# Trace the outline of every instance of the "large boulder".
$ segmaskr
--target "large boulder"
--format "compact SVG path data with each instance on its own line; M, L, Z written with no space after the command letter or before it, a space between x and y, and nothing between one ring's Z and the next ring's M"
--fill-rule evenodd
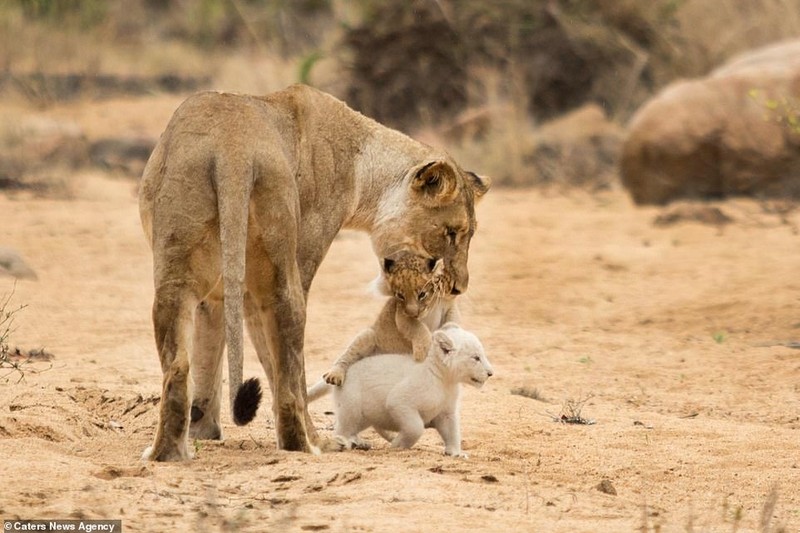
M792 41L753 51L735 58L703 79L676 82L654 97L637 111L630 121L621 156L621 179L636 202L642 204L662 204L677 198L715 198L733 195L800 197L800 41Z

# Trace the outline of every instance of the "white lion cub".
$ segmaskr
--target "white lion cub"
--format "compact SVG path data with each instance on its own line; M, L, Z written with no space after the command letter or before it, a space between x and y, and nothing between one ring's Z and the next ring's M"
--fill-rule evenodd
M384 354L365 357L348 368L347 378L340 387L333 387L336 415L335 436L346 447L364 447L357 434L371 426L391 442L392 448L410 448L417 442L426 428L433 427L440 433L445 445L444 454L462 457L459 418L459 402L460 384L465 383L480 388L494 372L476 335L461 329L457 324L449 323L433 333L429 353L423 362L416 362L408 355ZM398 432L390 441L388 432Z

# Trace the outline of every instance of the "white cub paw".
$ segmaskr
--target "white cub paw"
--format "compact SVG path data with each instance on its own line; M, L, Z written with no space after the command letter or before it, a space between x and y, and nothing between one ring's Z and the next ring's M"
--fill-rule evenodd
M444 454L445 455L456 458L463 459L468 459L468 454L464 452L458 451L445 451Z

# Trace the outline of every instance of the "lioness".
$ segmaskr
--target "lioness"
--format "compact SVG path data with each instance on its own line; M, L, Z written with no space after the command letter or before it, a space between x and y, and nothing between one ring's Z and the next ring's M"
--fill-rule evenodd
M140 215L153 252L155 293L152 322L164 380L158 426L153 446L144 452L146 458L160 461L189 460L188 437L222 439L220 416L222 353L227 342L232 399L241 385L242 323L243 318L271 387L278 448L318 453L320 441L307 412L303 348L307 297L311 282L335 235L344 227L368 231L375 253L382 259L402 249L442 259L453 282L452 293L459 294L468 288L467 251L475 228L474 201L488 190L490 181L460 168L446 153L424 145L357 113L332 96L306 86L298 85L262 97L211 92L191 96L176 111L146 164L140 189Z
M334 433L344 447L366 447L357 435L364 429L373 427L396 448L410 448L419 440L425 428L432 427L438 431L445 444L445 455L462 456L459 414L459 395L461 382L480 388L494 373L478 338L454 324L446 324L443 328L434 332L430 351L423 362L416 362L405 354L383 354L365 358L352 365L342 386L333 388L336 420ZM394 436L387 432L397 432Z

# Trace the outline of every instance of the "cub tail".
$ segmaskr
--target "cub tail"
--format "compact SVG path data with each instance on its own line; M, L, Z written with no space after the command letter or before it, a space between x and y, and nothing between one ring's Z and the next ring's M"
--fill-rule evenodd
M307 399L308 403L310 403L324 396L325 396L333 391L334 385L329 385L324 379L319 381L308 389L307 394Z
M237 391L233 405L233 417L235 424L241 426L246 425L254 419L258 410L262 396L262 390L258 378L250 378L243 383Z

